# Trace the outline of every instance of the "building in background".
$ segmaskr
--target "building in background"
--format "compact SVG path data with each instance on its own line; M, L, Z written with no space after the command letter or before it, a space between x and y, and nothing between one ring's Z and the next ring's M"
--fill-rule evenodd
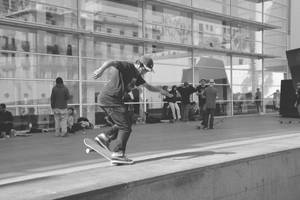
M272 95L280 86L280 81L289 75L285 52L288 48L288 35L290 0L142 0L32 0L0 0L0 103L6 103L8 108L16 117L28 115L37 116L38 123L44 124L50 121L51 110L49 97L55 79L58 75L63 78L72 95L71 105L76 109L78 115L86 117L96 124L100 122L101 111L97 106L97 97L102 87L109 78L109 72L99 80L92 80L92 72L108 59L134 60L145 54L152 56L155 63L155 72L146 76L146 80L155 85L181 85L184 80L196 86L200 79L216 79L218 94L217 115L224 115L228 116L255 113L254 93L258 87L262 92L264 112L272 112ZM141 116L148 109L157 109L163 106L161 95L140 89L135 96L134 104L139 106L138 112Z

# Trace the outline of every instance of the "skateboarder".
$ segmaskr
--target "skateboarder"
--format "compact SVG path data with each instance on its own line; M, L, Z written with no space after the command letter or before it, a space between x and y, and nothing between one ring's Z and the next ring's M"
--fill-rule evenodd
M125 94L129 92L137 86L143 86L150 91L155 92L159 92L163 95L173 97L168 92L159 87L153 86L147 83L143 78L146 73L153 71L153 60L149 57L143 56L134 63L123 61L110 61L104 62L102 66L95 71L93 75L95 79L101 77L106 69L111 69L111 79L103 88L99 97L99 103L100 105L110 117L114 124L109 130L104 133L100 133L95 139L99 144L101 146L109 150L109 145L112 140L116 140L116 145L112 151L112 164L125 163L132 164L133 161L125 156L126 147L132 128L130 117L123 100Z

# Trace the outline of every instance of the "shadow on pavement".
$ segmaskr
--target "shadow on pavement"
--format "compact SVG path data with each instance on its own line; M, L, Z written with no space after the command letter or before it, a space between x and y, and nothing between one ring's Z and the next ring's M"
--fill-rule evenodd
M152 158L140 160L139 160L134 163L141 163L145 162L154 161L165 159L169 159L169 158L173 160L186 160L195 158L203 156L213 155L218 154L226 154L224 155L232 154L236 154L233 152L223 152L205 151L193 151L195 152L178 153L180 154L169 155Z

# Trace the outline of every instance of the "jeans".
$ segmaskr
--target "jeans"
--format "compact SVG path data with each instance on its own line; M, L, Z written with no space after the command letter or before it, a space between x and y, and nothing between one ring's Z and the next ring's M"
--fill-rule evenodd
M67 109L61 109L55 108L53 109L55 124L55 135L58 136L65 136L67 133L67 117L68 113Z
M181 118L180 109L176 101L175 103L169 102L169 105L171 109L172 113L173 119L176 120L176 112L177 114L177 119L180 120Z
M110 118L112 122L113 121L114 125L104 133L109 140L109 142L113 140L115 140L115 147L111 150L114 152L121 152L125 153L126 150L126 146L130 135L132 131L132 121L131 121L129 113L124 104L119 106L106 107L104 105L102 108Z
M214 119L215 109L216 108L206 108L204 116L204 123L203 123L205 127L208 127L208 121L209 123L209 128L213 128Z
M190 107L191 107L190 103L182 103L182 121L188 121L189 119L189 115Z
M256 100L255 102L256 104L257 112L262 112L262 108L261 101Z

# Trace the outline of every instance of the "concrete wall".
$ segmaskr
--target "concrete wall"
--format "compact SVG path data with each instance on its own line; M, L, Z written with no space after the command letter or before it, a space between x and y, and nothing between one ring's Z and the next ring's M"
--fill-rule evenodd
M112 187L78 195L64 198L65 199L82 199L87 200L92 199L119 200L300 200L300 149L294 149L245 159L219 164L167 175Z

